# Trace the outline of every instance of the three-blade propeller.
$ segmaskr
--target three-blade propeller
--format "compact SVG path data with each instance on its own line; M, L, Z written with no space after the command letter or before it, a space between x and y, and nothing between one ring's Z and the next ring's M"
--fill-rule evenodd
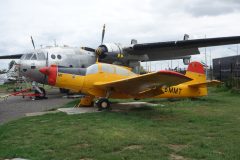
M106 52L106 48L102 46L103 42L104 42L105 32L106 25L104 23L102 31L101 44L97 49L95 49L88 47L83 47L81 48L87 51L94 52L95 52L96 55L99 59L99 57L102 58L104 57L104 52Z

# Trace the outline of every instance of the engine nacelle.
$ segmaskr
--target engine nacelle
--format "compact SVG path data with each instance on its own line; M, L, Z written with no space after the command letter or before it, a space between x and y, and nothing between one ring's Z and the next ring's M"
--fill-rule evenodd
M96 50L96 52L99 56L100 59L104 59L106 58L108 59L123 58L124 54L123 56L123 46L122 48L121 44L113 43L107 43L103 44L97 48L99 49Z

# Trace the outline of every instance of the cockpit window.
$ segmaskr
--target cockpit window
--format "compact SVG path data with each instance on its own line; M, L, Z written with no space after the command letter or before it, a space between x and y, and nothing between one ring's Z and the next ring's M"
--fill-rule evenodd
M115 70L113 66L108 64L102 64L102 71L105 72L110 73L114 73L114 69Z
M122 75L125 76L134 76L136 75L129 70L121 67L116 67L116 74Z
M87 68L87 70L86 75L91 74L99 73L98 72L98 64L95 64Z
M38 52L40 53L37 53L38 60L45 60L45 54L42 52Z
M26 56L26 54L23 54L20 59L20 60L24 60Z
M25 58L25 60L30 60L30 58L31 58L33 54L27 54Z
M34 54L31 59L32 60L37 60L37 58L36 54Z

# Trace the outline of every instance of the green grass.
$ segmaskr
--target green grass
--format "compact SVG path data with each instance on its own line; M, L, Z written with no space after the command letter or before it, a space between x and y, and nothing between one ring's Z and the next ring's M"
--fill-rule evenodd
M51 114L40 116L23 118L0 126L0 159L19 157L31 159L67 159L71 160L76 159L102 159L106 160L119 159L192 159L240 160L240 99L239 94L234 94L228 91L224 91L211 89L210 96L193 101L189 100L184 100L171 102L165 99L157 100L161 105L154 107L144 107L130 110L129 112L106 112L82 114L69 116L63 113ZM67 104L71 105L77 101ZM152 99L147 100L152 102Z

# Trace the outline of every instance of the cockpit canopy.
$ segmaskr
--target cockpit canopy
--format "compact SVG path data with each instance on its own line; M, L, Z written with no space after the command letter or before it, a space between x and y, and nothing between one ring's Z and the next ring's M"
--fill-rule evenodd
M97 63L99 64L94 64L88 67L87 70L86 75L93 74L100 72L104 72L109 73L116 74L124 76L135 76L135 74L129 70L120 66L113 65L109 64L101 63Z
M46 60L46 56L45 56L44 52L39 52L35 53L31 52L33 53L28 53L23 55L21 58L21 60Z

